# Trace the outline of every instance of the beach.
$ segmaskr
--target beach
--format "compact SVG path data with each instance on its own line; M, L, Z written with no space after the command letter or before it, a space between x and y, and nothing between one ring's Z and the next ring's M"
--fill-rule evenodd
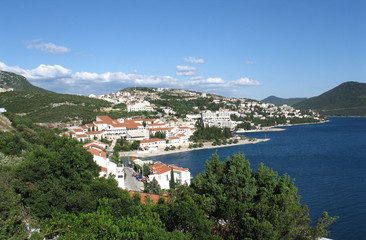
M187 146L185 146L180 149L178 149L166 151L163 149L159 149L155 151L138 151L120 152L119 155L121 157L135 157L140 158L157 156L162 155L172 154L190 151L200 150L207 149L212 149L228 147L236 146L237 145L254 144L262 142L269 141L270 139L246 139L242 140L239 140L238 143L235 143L223 145L223 144L219 146L218 145L214 146L213 147L212 142L209 142L203 143L203 147L194 148L190 148Z
M274 128L270 127L272 128L266 128L258 130L259 129L251 130L247 130L237 131L234 133L244 133L259 132L271 132L280 131L284 131L287 129L281 128Z

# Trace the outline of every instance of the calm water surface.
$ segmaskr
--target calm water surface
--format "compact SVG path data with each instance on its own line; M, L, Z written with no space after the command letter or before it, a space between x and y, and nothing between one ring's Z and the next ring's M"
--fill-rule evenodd
M227 157L239 152L244 153L247 159L251 162L251 166L255 170L260 162L273 169L281 175L287 173L295 182L303 204L308 204L310 211L310 217L314 221L326 210L330 216L337 216L341 217L329 228L332 239L366 239L366 118L330 118L330 122L312 125L304 125L288 127L283 132L249 133L244 135L259 138L268 138L272 140L262 143L229 147L216 149L219 155L222 161ZM202 150L154 157L150 159L189 168L194 177L203 170L205 162L216 150L212 149Z

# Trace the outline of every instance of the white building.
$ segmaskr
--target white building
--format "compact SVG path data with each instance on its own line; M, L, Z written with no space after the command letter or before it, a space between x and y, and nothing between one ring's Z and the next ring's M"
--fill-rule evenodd
M236 111L233 111L225 109L219 109L221 110L215 112L207 111L201 113L201 120L204 125L204 126L208 126L210 127L215 126L221 128L229 128L232 130L234 130L237 124L236 122L231 120L230 116L233 114L239 116L241 115Z
M136 102L127 104L127 112L145 111L152 111L155 110L151 107L149 102L147 101L138 101Z
M158 162L150 166L150 171L149 180L151 181L155 178L159 184L162 189L169 189L170 187L169 182L170 184L171 176L171 170L173 169L175 183L184 184L190 185L190 181L191 177L188 168L182 168L172 164L170 165L166 165L160 162Z
M122 167L117 166L117 164L109 160L106 155L106 152L102 151L90 146L86 146L87 151L91 153L93 155L93 159L96 163L98 165L101 167L101 171L99 175L101 177L107 177L111 174L113 175L115 179L118 183L118 187L125 189L124 172L124 168Z
M144 140L140 141L140 148L143 150L155 151L159 149L164 149L166 146L166 141L163 139L154 138L152 139Z

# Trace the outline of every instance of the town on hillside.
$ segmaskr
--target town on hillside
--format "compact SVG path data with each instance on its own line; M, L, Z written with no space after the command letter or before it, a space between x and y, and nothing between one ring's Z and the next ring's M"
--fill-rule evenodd
M105 115L96 117L95 121L81 125L69 126L66 132L62 134L84 143L84 148L94 156L94 160L101 168L100 176L114 176L120 188L138 191L146 190L146 184L150 184L156 180L161 189L169 189L172 180L179 184L190 184L191 175L188 169L172 165L168 165L135 158L140 155L145 157L182 150L191 150L202 147L216 147L220 145L244 144L254 140L246 138L242 135L233 135L233 132L241 132L257 130L269 130L269 128L290 124L316 122L323 120L315 111L301 111L286 105L278 106L249 99L227 98L221 97L214 94L196 92L178 89L143 88L141 89L132 89L98 96L90 95L89 97L98 98L111 102L115 105L125 107L126 112L146 113L146 116L154 116L154 118L137 117L113 118ZM128 163L120 161L122 156L130 156Z

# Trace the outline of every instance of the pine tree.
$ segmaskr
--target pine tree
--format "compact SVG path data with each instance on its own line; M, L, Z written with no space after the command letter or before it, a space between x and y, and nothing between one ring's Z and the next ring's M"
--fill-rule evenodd
M172 167L171 169L171 174L170 178L171 178L169 183L170 187L170 189L175 189L176 185L174 177L174 172Z

